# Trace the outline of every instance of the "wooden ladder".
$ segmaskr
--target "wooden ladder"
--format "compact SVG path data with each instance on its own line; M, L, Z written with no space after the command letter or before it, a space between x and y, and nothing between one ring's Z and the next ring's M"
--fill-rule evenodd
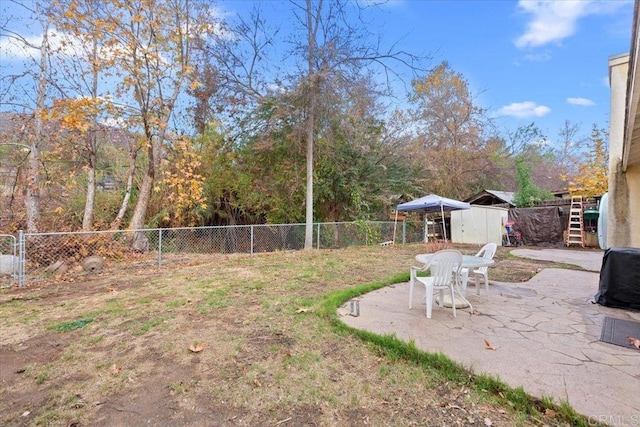
M578 244L584 248L583 215L583 205L582 196L572 196L566 239L566 245L567 247L573 244Z

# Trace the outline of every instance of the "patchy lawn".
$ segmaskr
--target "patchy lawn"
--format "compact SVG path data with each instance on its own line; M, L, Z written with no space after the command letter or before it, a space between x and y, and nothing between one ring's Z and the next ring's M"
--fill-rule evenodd
M35 425L90 426L103 425L208 426L243 425L523 425L562 424L557 418L541 416L537 420L510 405L458 382L446 381L437 370L400 357L390 357L375 345L336 328L322 311L322 304L329 293L384 281L409 271L414 255L425 250L423 245L273 253L257 255L208 255L162 268L130 269L112 267L98 274L73 273L58 280L32 283L25 288L0 289L0 425ZM501 281L523 282L549 263L509 257L507 248L499 248L490 278ZM460 247L466 253L475 253L477 246Z

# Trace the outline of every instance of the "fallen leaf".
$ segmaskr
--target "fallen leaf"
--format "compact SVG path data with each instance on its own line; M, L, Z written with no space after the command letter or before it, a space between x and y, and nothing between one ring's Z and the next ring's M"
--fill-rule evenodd
M260 382L256 379L255 380L254 378L253 383L255 387L260 387L262 386Z
M557 414L555 413L557 412L552 409L547 408L546 410L545 408L545 415L550 418L555 418Z
M495 351L496 349L490 342L485 339L484 340L484 344L485 342L486 349L493 350Z
M121 372L123 368L122 367L115 364L113 364L111 368L111 373L112 375L116 375L120 373Z
M27 417L30 413L30 411L25 411L22 413L22 417Z
M308 308L298 308L295 313L305 313L310 311L310 309Z
M630 336L627 336L627 339L629 343L631 346L635 346L636 348L640 349L640 339L635 338Z
M204 343L200 342L199 342L195 344L191 344L189 347L189 350L194 353L196 353L201 352L204 348Z
M485 418L484 421L484 425L488 427L492 426L493 425L492 421L488 418Z

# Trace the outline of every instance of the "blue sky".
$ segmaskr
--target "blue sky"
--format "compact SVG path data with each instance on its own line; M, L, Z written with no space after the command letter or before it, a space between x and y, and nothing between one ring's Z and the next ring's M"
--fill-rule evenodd
M626 0L590 1L586 0L533 1L483 0L390 0L379 7L367 10L366 16L372 19L371 31L380 33L387 44L401 40L399 45L410 52L432 56L431 67L445 60L466 78L480 105L496 118L499 128L511 129L534 122L553 141L566 120L580 124L582 134L588 135L593 124L608 128L609 110L608 57L629 52L634 1ZM262 2L268 19L282 19L288 7L286 3ZM219 4L226 12L247 11L252 3L227 0ZM376 0L358 0L371 3Z
M628 52L630 47L633 2L620 0L596 1L409 1L392 1L387 7L384 17L390 38L410 30L406 45L436 53L434 61L447 60L454 69L466 77L481 106L488 109L498 120L499 125L509 128L535 122L552 140L566 120L581 124L582 132L587 134L593 123L608 127L609 108L608 59L611 55Z
M610 56L628 52L630 43L633 7L633 0L558 0L554 1L464 0L390 0L376 8L367 9L365 16L372 21L370 31L380 33L387 44L399 41L399 47L412 53L430 55L433 59L426 65L433 66L445 60L468 80L479 104L494 116L500 128L509 129L535 122L552 141L566 120L581 124L582 134L588 135L593 123L607 128L609 113L608 61ZM290 22L289 3L281 1L261 1L262 9L274 25ZM255 1L224 0L212 3L227 14L247 13ZM371 3L376 0L357 0L361 3ZM0 60L7 61L7 56L3 54Z

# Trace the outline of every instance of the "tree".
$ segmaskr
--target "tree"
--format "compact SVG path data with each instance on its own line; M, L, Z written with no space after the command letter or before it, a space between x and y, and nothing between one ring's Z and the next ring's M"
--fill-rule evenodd
M63 122L82 134L83 144L76 148L78 154L84 161L84 171L86 175L85 205L82 222L82 230L92 229L96 190L96 172L98 149L99 116L112 107L99 92L99 83L106 64L99 58L106 54L102 29L104 23L93 13L102 3L94 0L62 0L54 3L52 13L60 30L65 32L61 36L72 49L73 53L57 63L65 69L66 81L70 91L58 104L62 107L65 116Z
M0 191L0 205L2 209L0 214L7 223L3 224L13 231L23 227L20 223L24 215L19 214L24 211L24 202L16 197L24 188L24 178L26 166L30 155L30 147L22 142L26 140L28 122L23 115L4 113L1 116L2 124L0 131L0 164L3 171L0 182L0 187L5 191Z
M26 188L25 195L26 231L30 233L38 232L41 217L40 198L40 159L41 151L44 145L45 134L44 119L46 108L46 98L51 80L49 65L49 59L51 48L49 40L51 21L50 12L39 2L29 5L16 3L31 13L42 28L42 39L40 44L35 44L19 33L10 29L6 23L1 28L0 36L5 36L24 49L38 52L38 55L29 58L33 63L30 68L36 72L28 71L21 75L4 76L3 79L8 81L7 87L3 92L2 104L9 105L16 104L27 109L32 109L33 124L26 140L29 147L29 155L26 168ZM19 94L10 92L13 86L20 87L17 83L23 77L32 77L34 86L28 85L30 92ZM35 103L31 106L23 104L23 100L31 99L35 93Z
M349 221L363 219L378 219L384 212L392 196L409 191L412 182L417 175L413 174L410 163L406 162L400 150L402 131L395 135L380 116L381 106L371 88L372 83L365 78L340 91L329 104L333 106L332 113L327 115L327 130L317 139L316 170L316 216L324 221Z
M373 46L365 41L367 34L364 23L360 19L360 9L350 9L351 3L345 0L311 1L300 2L292 0L296 20L304 32L304 42L295 42L292 49L304 58L305 68L305 78L300 82L305 96L304 111L304 138L306 142L306 181L305 204L305 249L312 249L313 243L314 189L314 147L316 136L323 133L323 126L318 121L318 109L323 96L333 90L329 83L335 84L340 81L344 83L358 81L362 76L373 72L372 66L381 66L386 74L393 72L387 64L389 60L415 69L414 62L418 58L405 52L390 49L382 52L379 46ZM363 25L356 26L357 21Z
M252 123L252 131L242 135L241 147L238 153L242 157L238 159L244 171L253 178L254 183L248 197L244 197L245 201L264 215L265 220L272 223L303 222L304 216L305 148L303 142L304 127L303 98L296 91L272 95L264 99L251 115Z
M174 227L195 226L201 224L202 217L201 213L207 209L206 198L204 191L204 178L201 174L202 166L202 156L195 152L191 139L184 136L174 140L167 155L167 159L163 160L166 165L163 171L163 178L159 186L154 190L162 195L163 204L162 219L163 225Z
M210 16L207 2L196 0L138 0L127 2L112 0L104 3L98 11L103 30L106 45L110 47L110 65L123 77L119 86L119 96L135 104L135 113L131 118L135 120L136 129L142 137L143 150L146 155L146 169L128 229L143 229L150 199L156 180L164 143L179 98L188 87L195 88L199 84L195 78L193 58L194 41L209 34L212 30L214 21ZM134 241L134 249L146 250L146 239L138 232Z
M524 153L538 151L541 146L545 144L547 138L534 122L530 123L531 124L518 126L515 130L506 132L505 142L500 154L505 157L515 157L523 154Z
M189 91L195 102L193 109L197 133L203 133L211 122L217 122L238 134L243 133L246 127L251 125L251 113L257 111L260 103L280 91L283 85L280 77L271 80L273 75L280 76L280 63L274 60L274 55L269 50L275 43L279 30L271 26L262 16L259 4L252 10L248 19L238 15L233 21L219 23L220 29L207 40L200 39L198 53L201 65L197 73L198 87Z
M260 165L260 161L255 161L249 156L242 153L242 149L228 135L224 134L218 123L211 123L205 130L203 134L196 139L196 144L202 157L202 164L207 166L203 169L202 174L205 178L204 185L204 193L207 199L207 209L202 213L207 225L232 225L256 222L263 219L263 204L266 203L263 192L256 194L254 183L260 185L265 182L265 169L259 169L256 176L251 175L250 167Z
M566 119L558 134L560 145L556 150L556 156L560 170L560 174L571 174L575 172L576 158L580 150L584 145L586 139L578 137L580 133L580 128L579 124L570 122L570 121Z
M80 170L86 177L86 182L84 196L84 208L82 218L82 230L92 230L96 188L96 170L98 158L98 151L99 133L105 130L105 126L99 126L97 118L105 111L109 109L109 104L96 97L81 98L65 98L54 101L53 107L47 115L60 129L56 139L49 144L48 156L55 158L67 158L74 164L81 164Z
M314 215L318 221L346 221L379 217L393 195L405 192L412 187L412 180L416 175L404 156L403 146L405 139L402 131L404 123L399 116L389 120L395 128L389 127L381 117L382 108L369 80L352 81L347 85L339 79L324 82L330 90L323 91L316 111L319 130L314 139ZM306 97L298 91L283 93L264 99L259 108L251 114L254 131L243 135L242 149L238 153L238 163L255 184L250 191L245 190L243 200L248 203L254 213L262 212L268 222L300 222L305 220L305 171L306 164L305 117L303 113Z
M467 82L461 74L453 70L446 61L433 68L425 77L412 81L413 93L411 100L416 107L413 112L417 129L414 145L415 160L425 165L426 170L424 186L428 186L430 192L437 193L454 198L466 197L470 191L477 191L476 181L486 166L488 155L485 133L490 124L484 110L475 104Z
M578 170L575 176L570 180L569 187L570 193L590 197L600 196L607 192L608 188L608 165L607 142L607 133L605 129L600 129L594 123L591 133L587 149L584 155L584 160L578 164Z
M495 153L492 158L496 166L492 173L503 188L509 191L519 187L516 162L519 158L528 166L531 181L540 188L557 190L565 187L560 176L562 171L566 170L564 158L570 158L573 154L573 126L567 121L567 126L561 130L560 134L564 139L561 148L555 148L551 142L534 123L518 127L514 130L509 130L504 133L505 137L497 136L492 139L490 144L494 147L491 151ZM565 154L570 157L563 157Z
M519 207L529 207L534 206L536 202L552 198L554 196L547 190L541 189L534 184L531 178L531 169L524 158L520 158L516 159L517 177L519 187L518 191L514 194L514 203Z

